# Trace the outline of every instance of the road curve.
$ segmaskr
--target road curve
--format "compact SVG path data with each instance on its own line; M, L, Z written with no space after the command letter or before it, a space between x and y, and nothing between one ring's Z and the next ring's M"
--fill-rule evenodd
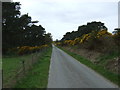
M53 49L52 54L50 67L48 83L48 88L117 88L117 86L112 83L97 73L86 66L82 64L69 55L67 54L63 51L59 49L53 45Z

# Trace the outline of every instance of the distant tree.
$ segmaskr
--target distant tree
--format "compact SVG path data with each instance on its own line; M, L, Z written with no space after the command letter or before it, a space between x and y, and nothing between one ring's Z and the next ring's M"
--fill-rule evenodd
M107 28L108 27L104 26L104 23L93 21L95 22L87 23L87 25L83 25L78 27L79 36L83 36L81 35L86 34L93 32L91 31L97 31L97 32L104 29L105 30L107 30Z
M120 46L120 28L115 28L113 32L114 36L115 43L119 46ZM120 51L120 48L118 48L119 49Z
M58 38L57 40L56 38L55 42L59 42Z
M93 21L95 22L87 23L87 25L85 25L79 26L77 31L67 32L63 37L61 40L63 41L64 40L73 40L78 37L80 37L85 34L91 33L93 31L97 32L104 29L105 30L107 30L107 27L103 25L105 24L101 22L99 22Z
M47 33L46 35L45 33L45 41L44 39L45 43L46 44L51 44L53 40L52 41L52 37L51 33Z
M68 32L63 36L62 40L70 40L71 38L70 37L71 33L69 32Z
M113 32L115 34L120 34L120 28L115 28Z

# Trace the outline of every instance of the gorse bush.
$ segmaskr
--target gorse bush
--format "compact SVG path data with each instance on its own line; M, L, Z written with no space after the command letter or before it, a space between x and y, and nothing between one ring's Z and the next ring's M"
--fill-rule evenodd
M27 46L24 46L18 49L18 53L19 55L28 54L30 49L29 48L31 47Z
M50 47L47 45L42 45L40 46L35 46L33 47L29 46L25 46L13 48L9 49L9 53L14 54L12 53L19 55L29 54L32 53L37 52L45 48Z
M84 34L80 37L78 37L73 40L66 40L59 42L56 43L56 45L67 46L73 46L77 45L78 47L83 48L90 50L95 50L99 52L106 53L111 53L117 50L119 44L118 40L120 40L120 34L116 33L117 34L113 34L109 32L105 29L105 30L103 29L99 31L94 30L90 33L86 34Z

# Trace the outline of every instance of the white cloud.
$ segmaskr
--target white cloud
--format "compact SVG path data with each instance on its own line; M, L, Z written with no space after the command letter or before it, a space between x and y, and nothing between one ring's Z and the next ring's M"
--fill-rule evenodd
M61 39L64 34L69 31L69 32L73 30L77 30L78 26L85 24L87 24L87 22L96 21L100 21L104 23L108 28L111 33L115 27L116 28L118 24L117 20L118 12L117 8L118 8L117 4L118 0L109 0L109 2L106 0L89 0L93 2L88 2L88 0L83 1L79 0L43 0L20 0L21 4L22 4L21 7L22 8L21 10L22 14L29 13L29 14L33 19L34 20L39 20L39 24L41 24L46 30L48 32L52 33L54 40L58 38L59 39ZM16 1L20 1L18 0L13 0Z

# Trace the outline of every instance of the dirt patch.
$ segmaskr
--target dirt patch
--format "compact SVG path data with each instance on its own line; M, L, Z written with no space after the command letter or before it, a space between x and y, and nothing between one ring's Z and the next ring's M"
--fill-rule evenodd
M106 67L109 71L113 71L112 72L120 74L120 70L119 72L120 66L120 57L116 57L118 58L115 58L111 60L110 59L106 65Z
M101 53L94 51L90 50L92 51L85 49L73 49L70 47L63 47L66 49L70 51L80 55L90 60L91 62L96 63L97 63L96 58L100 56L101 54Z

